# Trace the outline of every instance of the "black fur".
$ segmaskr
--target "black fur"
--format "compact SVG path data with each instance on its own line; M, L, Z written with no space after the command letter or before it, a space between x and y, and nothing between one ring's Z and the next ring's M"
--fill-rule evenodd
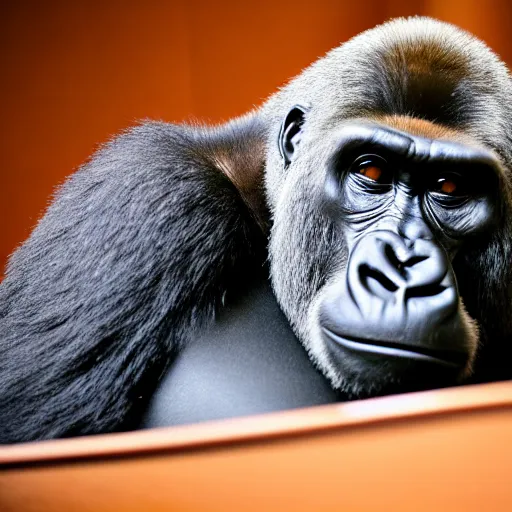
M173 354L192 332L213 317L224 295L245 274L260 269L265 240L234 186L203 154L195 151L197 144L215 146L227 137L235 147L238 135L248 136L239 126L216 132L156 123L136 127L106 146L59 190L52 206L24 245L12 257L0 290L1 319L0 326L0 439L1 443L129 429L139 416L139 404L145 403Z

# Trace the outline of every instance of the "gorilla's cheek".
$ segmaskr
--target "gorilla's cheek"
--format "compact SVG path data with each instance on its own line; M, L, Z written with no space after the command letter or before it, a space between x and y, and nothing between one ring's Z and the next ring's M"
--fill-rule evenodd
M330 220L322 213L319 204L319 196L321 179L306 179L298 173L291 173L284 183L274 215L269 244L269 255L272 285L279 303L296 334L307 347L309 340L309 311L318 292L332 273L338 273L344 266L346 251L341 237Z

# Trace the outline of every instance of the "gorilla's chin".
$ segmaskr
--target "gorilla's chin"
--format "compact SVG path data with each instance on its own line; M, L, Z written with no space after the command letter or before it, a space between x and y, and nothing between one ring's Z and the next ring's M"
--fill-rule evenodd
M458 383L467 365L468 355L459 351L440 352L410 344L375 340L349 338L334 332L329 328L321 327L322 338L332 363L343 378L342 390L357 398L394 393L399 389L401 392L451 386ZM344 383L348 381L353 384L347 389Z

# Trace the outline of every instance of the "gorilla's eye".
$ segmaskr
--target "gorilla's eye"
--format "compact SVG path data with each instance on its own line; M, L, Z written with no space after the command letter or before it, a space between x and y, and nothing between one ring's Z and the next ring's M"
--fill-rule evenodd
M381 184L390 184L392 181L392 177L389 171L387 163L383 158L377 155L362 155L355 160L351 167L352 172L359 174L372 181Z
M463 177L459 174L453 173L446 173L438 176L434 184L433 191L446 195L453 196L463 196L468 194L468 188Z
M371 166L364 167L359 171L360 173L369 178L375 181L378 181L382 174L382 169L378 167L369 165Z

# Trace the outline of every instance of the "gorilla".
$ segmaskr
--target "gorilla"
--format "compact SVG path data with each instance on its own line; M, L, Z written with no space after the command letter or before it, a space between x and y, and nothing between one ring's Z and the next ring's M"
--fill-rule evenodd
M512 378L511 215L512 129L512 79L505 65L481 42L458 28L427 18L396 19L351 39L310 66L253 112L216 127L145 122L109 142L59 189L51 205L27 241L12 255L0 291L0 442L6 443L134 429L162 377L190 341L211 330L224 309L259 281L270 282L276 299L303 351L339 400L502 379Z

